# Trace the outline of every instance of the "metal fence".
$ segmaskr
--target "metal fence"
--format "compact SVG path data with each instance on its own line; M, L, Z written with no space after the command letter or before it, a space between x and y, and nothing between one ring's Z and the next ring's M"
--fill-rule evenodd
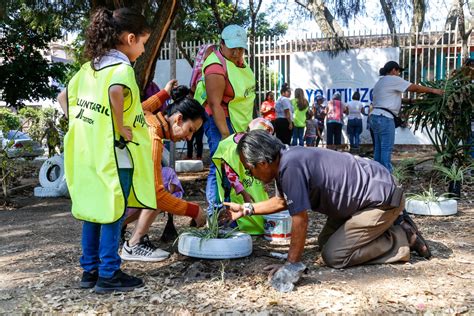
M344 39L348 49L382 47L398 47L400 52L399 62L403 67L407 67L404 78L415 83L430 80L437 80L445 78L451 71L461 66L466 55L474 56L474 42L472 33L464 45L457 28L452 30L432 31L411 33L404 30L399 30L396 36L387 31L373 32L372 31L345 33ZM265 92L271 90L277 93L282 82L281 77L289 84L291 67L290 58L291 54L298 52L334 51L339 39L325 37L318 34L298 39L285 39L274 37L256 37L254 43L249 42L249 63L254 71L256 79L256 90L258 98L262 101ZM192 63L199 47L206 41L195 41L178 43L177 59L186 59ZM169 59L169 43L165 43L160 53L160 59L164 60Z

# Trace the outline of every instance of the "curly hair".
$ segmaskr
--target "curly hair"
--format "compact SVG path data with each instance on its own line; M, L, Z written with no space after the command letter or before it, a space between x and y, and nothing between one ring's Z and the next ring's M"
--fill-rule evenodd
M135 34L137 37L151 32L151 28L147 23L144 16L132 9L128 8L122 8L112 11L105 8L98 8L93 14L91 18L91 22L86 32L85 56L91 60L92 67L94 68L94 62L100 62L100 60L110 49L114 49L120 42L120 35L124 32L129 32Z

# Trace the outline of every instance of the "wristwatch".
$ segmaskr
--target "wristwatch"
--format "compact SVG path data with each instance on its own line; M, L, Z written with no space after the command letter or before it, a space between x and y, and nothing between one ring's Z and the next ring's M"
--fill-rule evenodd
M244 209L243 210L244 216L249 216L254 214L254 208L252 204L253 203L244 203L243 206Z

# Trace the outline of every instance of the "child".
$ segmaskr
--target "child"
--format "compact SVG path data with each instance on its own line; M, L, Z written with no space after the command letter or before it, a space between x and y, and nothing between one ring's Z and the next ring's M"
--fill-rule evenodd
M318 135L318 122L317 120L313 118L313 112L309 109L306 114L306 129L305 138L306 146L309 147L314 147L316 138Z
M59 94L58 100L69 120L69 129L65 138L65 172L72 203L72 215L83 222L81 266L84 270L80 284L82 288L94 288L99 293L118 291L126 291L143 286L143 281L139 278L127 275L120 270L121 261L118 251L121 227L127 205L133 207L156 209L156 201L154 191L153 166L151 151L151 142L140 101L140 94L131 64L144 52L144 46L150 34L150 29L142 15L131 9L123 8L112 11L101 8L93 14L87 33L85 53L92 60L84 64L71 80L66 89Z
M262 182L252 177L246 170L240 161L236 151L239 140L243 137L244 133L235 133L220 142L218 147L212 159L217 168L218 190L219 197L215 204L219 204L224 201L229 201L242 204L268 200L268 195ZM241 231L254 235L260 235L264 233L264 220L262 216L243 217L237 221L238 226ZM249 130L262 129L273 135L274 129L270 121L262 118L256 118L249 123Z

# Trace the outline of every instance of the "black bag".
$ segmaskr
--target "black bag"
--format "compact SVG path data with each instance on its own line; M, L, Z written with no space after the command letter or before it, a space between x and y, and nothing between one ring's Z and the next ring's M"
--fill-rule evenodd
M395 115L391 110L381 107L375 107L375 108L383 110L390 113L393 117L394 118L395 128L397 128L403 125L404 123L404 122L400 117Z

